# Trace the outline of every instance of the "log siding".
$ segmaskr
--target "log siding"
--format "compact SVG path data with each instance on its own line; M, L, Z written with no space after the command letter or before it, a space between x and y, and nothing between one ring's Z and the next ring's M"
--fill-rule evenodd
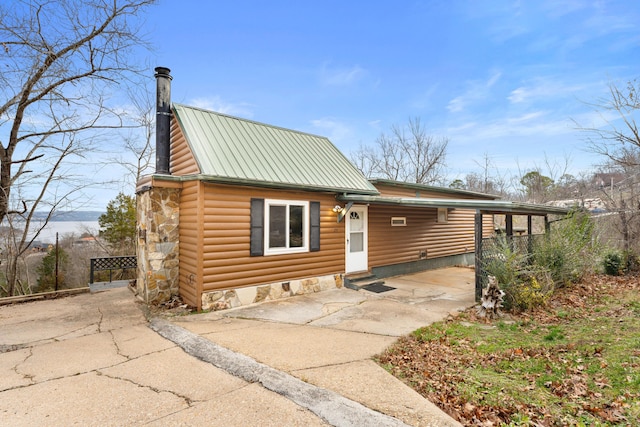
M191 150L181 129L176 120L173 118L171 126L171 137L170 135L171 145L170 170L172 175L181 176L200 173L200 170Z
M475 210L467 209L448 209L448 222L441 223L437 222L437 208L403 207L380 205L370 205L369 210L369 268L421 260L474 252L475 246L474 223ZM460 199L462 198L473 199L471 196L405 188L389 185L375 184L383 197ZM493 217L486 214L483 218L483 236L488 237L493 233ZM391 217L406 217L406 226L398 227L391 226Z
M373 205L369 207L369 268L414 261L467 253L474 251L474 210L450 210L448 214L448 221L444 223L437 223L437 209L431 209L412 207L406 207L399 209L395 206ZM406 226L398 227L391 226L391 218L398 216L406 217Z
M199 272L201 269L200 261L202 257L198 255L201 250L201 221L199 217L201 192L202 183L195 181L191 181L183 184L181 193L180 210L180 224L179 231L180 241L179 268L180 295L187 304L197 307L200 306L200 297L201 281Z
M202 283L200 293L326 275L343 273L344 269L344 223L337 223L337 215L331 210L336 202L333 194L306 192L294 192L203 183L202 191L201 226L188 224L188 229L182 234L190 243L181 247L180 259L186 262L189 270L183 274L181 269L181 287L193 288L193 274L197 276L196 283ZM250 252L250 225L251 198L257 196L268 198L288 200L315 201L320 202L320 243L321 251L290 254L251 257ZM196 219L193 213L194 201L185 201L185 221ZM201 268L197 268L195 260L201 260ZM192 271L192 267L196 267L198 271ZM200 249L196 241L200 242Z

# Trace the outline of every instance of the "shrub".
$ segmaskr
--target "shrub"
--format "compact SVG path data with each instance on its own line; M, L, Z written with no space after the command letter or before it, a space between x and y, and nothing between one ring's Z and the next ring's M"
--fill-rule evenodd
M521 281L505 285L501 288L505 291L505 308L509 310L519 310L524 311L532 309L538 306L545 305L555 290L554 284L548 272L541 270L536 272L531 271L523 275Z
M623 255L623 261L625 272L635 272L640 270L640 258L634 253L630 251L625 251Z
M533 264L531 255L517 248L517 243L504 235L500 235L494 241L493 255L485 263L484 269L488 275L495 276L501 288L505 293L504 307L508 310L528 310L546 302L553 291L553 282L548 271Z
M516 283L520 281L519 277L529 264L529 255L525 253L515 250L511 241L505 235L499 235L494 240L494 247L491 255L485 260L484 269L487 274L495 276L499 284L504 285Z
M593 223L587 214L576 211L569 214L567 218L555 223L550 233L544 236L539 236L525 248L518 248L516 243L528 241L513 239L502 235L494 239L494 248L486 248L491 254L485 257L484 266L485 272L496 277L505 294L505 309L527 310L546 303L556 287L560 287L577 281L594 268L595 262L595 254L593 240Z
M549 271L556 286L563 286L578 281L587 273L593 270L595 263L595 253L593 249L593 234L594 224L590 217L585 213L578 211L573 211L564 219L555 223L550 233L544 238L537 241L533 253L534 264Z
M623 260L621 254L615 251L613 251L605 254L603 261L604 272L608 275L616 276L621 274L623 265Z
M56 279L56 248L50 251L43 257L41 265L37 269L39 276L37 283L37 292L53 291L55 289ZM63 248L57 248L58 262L58 276L57 274L58 289L62 289L65 288L65 271L68 260L68 254Z

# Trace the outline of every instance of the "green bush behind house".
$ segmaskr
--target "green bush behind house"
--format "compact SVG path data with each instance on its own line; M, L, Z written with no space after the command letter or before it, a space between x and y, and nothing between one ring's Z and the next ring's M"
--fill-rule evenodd
M593 271L596 263L598 245L594 240L594 225L588 214L580 211L572 211L567 217L552 224L550 232L543 236L538 236L526 250L513 244L510 237L502 235L496 237L495 245L496 253L485 263L484 268L487 274L495 276L505 293L505 308L510 309L526 310L545 303L556 288L566 286L579 280L586 274Z

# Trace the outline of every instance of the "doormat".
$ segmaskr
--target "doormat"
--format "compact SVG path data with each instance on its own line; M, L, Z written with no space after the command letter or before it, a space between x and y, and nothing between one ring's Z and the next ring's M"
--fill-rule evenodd
M384 286L384 282L375 282L368 285L362 286L362 289L372 292L376 293L380 293L396 289L396 288L385 285Z

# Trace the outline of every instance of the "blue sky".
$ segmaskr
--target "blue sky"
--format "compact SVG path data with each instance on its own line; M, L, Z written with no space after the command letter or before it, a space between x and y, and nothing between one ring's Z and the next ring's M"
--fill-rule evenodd
M633 1L358 1L354 2L334 1L249 1L219 2L163 0L149 12L145 25L154 46L150 63L170 67L173 75L173 100L271 124L327 136L347 155L361 144L372 144L381 132L419 116L432 135L449 137L448 164L451 177L478 170L485 154L499 167L527 169L544 164L545 157L563 162L570 155L572 172L578 173L600 159L584 151L583 134L577 131L573 119L586 126L599 123L588 103L606 95L608 82L621 83L640 76L640 4Z
M540 166L544 170L545 160L561 165L570 157L570 173L577 175L602 159L585 150L584 135L576 129L575 121L585 126L601 126L602 120L587 103L606 97L609 82L624 86L628 80L640 77L640 2L628 1L549 0L545 1L333 1L232 1L162 0L147 13L143 29L154 50L143 53L152 76L154 66L168 66L173 74L172 100L245 118L328 137L348 156L362 144L371 146L380 133L418 116L432 135L450 138L447 160L449 179L462 178L469 172L479 172L486 155L502 175L519 174ZM116 194L100 193L110 201Z

